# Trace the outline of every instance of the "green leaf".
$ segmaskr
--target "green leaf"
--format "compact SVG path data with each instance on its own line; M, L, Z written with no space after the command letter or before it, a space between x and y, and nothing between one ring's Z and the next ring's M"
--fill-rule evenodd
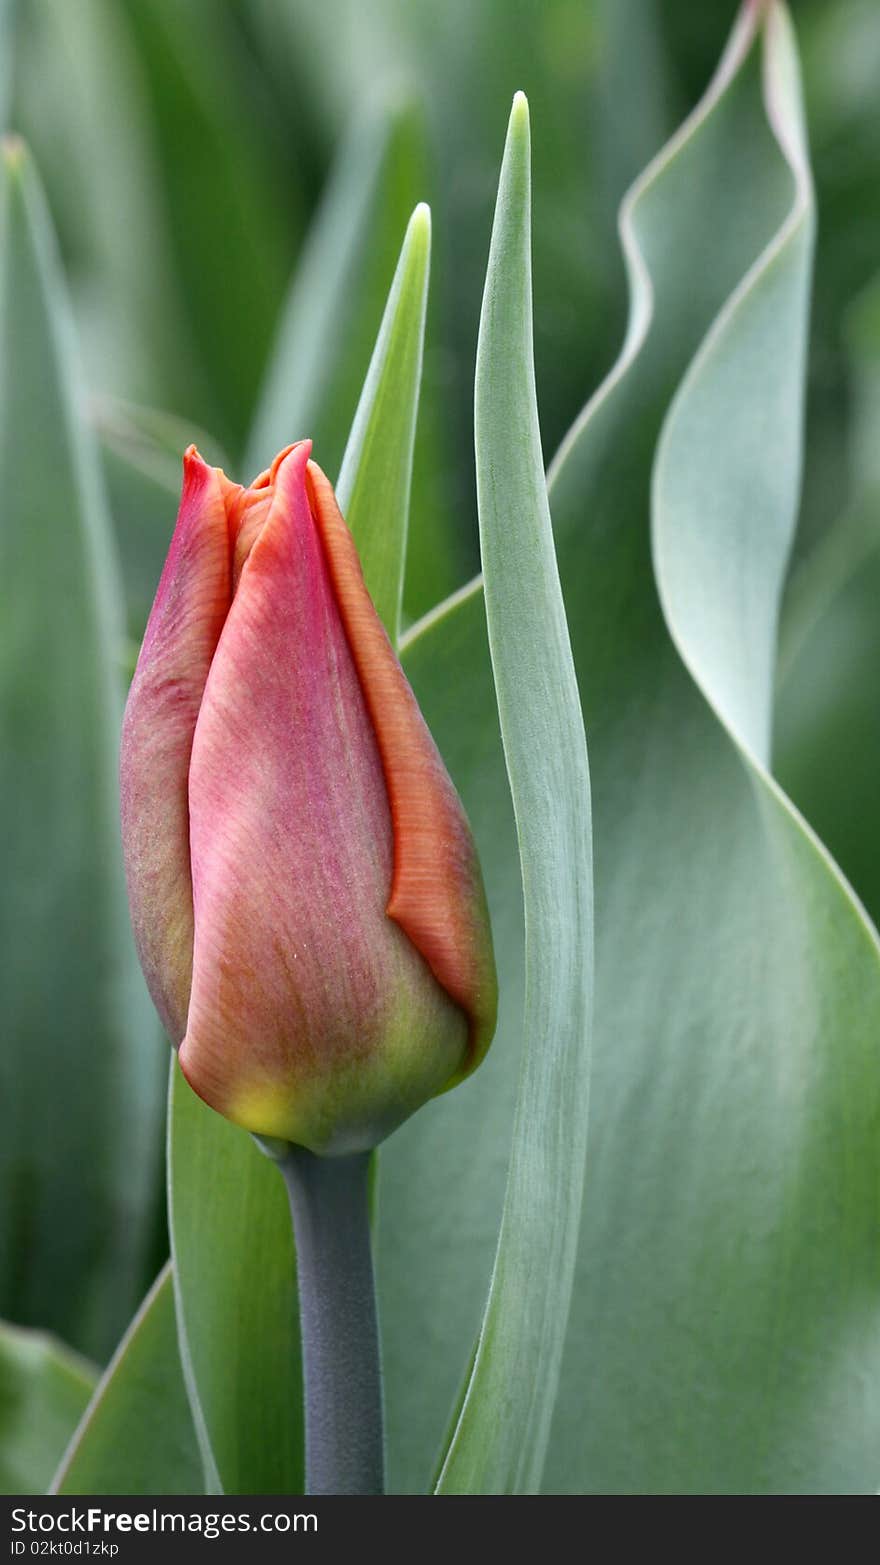
M5 498L0 536L0 726L4 735L0 806L4 892L0 914L0 970L4 1031L0 1084L4 1122L0 1151L0 1299L5 1316L47 1327L98 1359L110 1352L141 1295L158 1204L162 1064L154 1016L141 978L129 929L118 832L116 761L121 705L116 663L121 643L118 576L93 447L83 426L67 307L49 223L33 168L20 142L4 145L0 221L0 481Z
M420 204L410 219L370 366L347 443L337 486L337 498L357 544L368 590L393 643L397 643L402 598L413 457L421 376L430 258L430 211Z
M287 1197L281 1175L249 1135L208 1108L189 1088L173 1060L169 1102L169 1212L182 1362L204 1467L206 1493L298 1494L303 1490L302 1386L294 1253Z
M185 1389L177 1341L172 1271L170 1261L163 1269L128 1328L79 1423L52 1482L51 1493L67 1495L107 1494L154 1495L200 1493L202 1468Z
M423 120L414 106L392 99L357 115L342 143L294 275L256 411L245 466L253 472L268 465L278 450L297 437L313 437L315 458L332 479L340 469L361 392L407 220L424 193ZM460 507L453 504L449 456L450 399L446 379L429 357L416 445L413 510L419 521L410 536L405 583L406 613L422 612L455 586L463 574L468 542L461 536ZM406 244L407 260L399 306L405 311L387 344L389 351L413 353L399 334L417 324L420 259L428 244L419 219ZM415 373L415 358L406 373Z
M471 451L473 360L497 166L498 131L517 85L526 88L536 123L534 197L535 328L543 427L555 446L593 373L604 372L616 344L623 309L610 200L598 204L603 173L616 183L608 194L616 205L623 186L667 132L664 61L654 39L653 14L669 10L658 0L557 0L511 8L511 0L444 0L442 14L432 5L380 0L366 8L345 0L253 0L264 58L279 80L297 76L296 112L306 111L328 136L349 123L353 105L401 80L424 112L430 140L429 182L415 194L431 202L435 233L427 343L405 608L410 617L426 612L473 573L478 560ZM688 37L706 32L688 10ZM628 94L621 91L625 63L629 67Z
M551 510L590 748L596 852L596 982L590 1154L575 1292L544 1482L548 1492L874 1492L880 1420L880 1371L872 1301L877 1295L880 956L876 939L834 867L759 761L769 703L767 658L797 491L806 274L811 216L804 175L796 64L786 12L777 4L743 12L718 75L696 111L633 188L623 208L623 234L633 296L623 356L577 423L551 470ZM427 620L405 643L407 670L471 815L487 875L503 993L502 1024L485 1069L394 1137L383 1152L379 1252L392 1488L425 1485L476 1327L495 1248L518 1047L520 951L502 756L495 740L484 622L478 585ZM704 591L729 629L728 662L699 610ZM658 466L654 453L673 397Z
M497 1036L480 1070L452 1092L428 1104L383 1145L379 1159L377 1214L377 1279L385 1393L389 1492L424 1492L441 1456L440 1446L482 1319L497 1243L510 1151L523 1016L523 956L522 891L517 844L500 737L482 594L479 583L431 615L402 642L404 667L464 804L477 840L488 896L499 976L500 1006Z
M792 173L792 201L787 216L719 314L689 368L668 415L656 459L653 489L653 548L658 591L670 633L706 698L761 773L768 767L779 603L796 520L801 470L807 315L813 233L813 201L793 49L778 9L769 14L765 82L767 112Z
M880 618L877 613L880 565L880 277L856 300L848 319L854 435L851 460L852 491L847 506L794 574L786 600L777 695L776 762L779 778L822 837L864 901L876 925L880 920L880 834L876 803L880 770L880 731L876 722L877 671L880 666Z
M0 1321L0 1494L44 1494L59 1458L88 1401L97 1378L96 1368L44 1333L14 1327Z
M592 859L589 774L582 716L554 550L538 422L532 344L529 121L526 100L520 93L512 108L490 251L477 356L475 411L478 497L487 622L504 749L518 833L525 911L525 972L524 1049L505 1202L490 1291L470 1381L437 1487L441 1493L536 1493L540 1483L558 1385L574 1277L586 1151L591 1029L592 943Z

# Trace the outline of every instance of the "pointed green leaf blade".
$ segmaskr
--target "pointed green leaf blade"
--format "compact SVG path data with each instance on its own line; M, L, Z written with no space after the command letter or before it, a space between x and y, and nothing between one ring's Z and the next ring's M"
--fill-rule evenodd
M592 950L592 859L589 774L582 716L554 550L538 422L532 353L529 124L526 100L521 94L514 100L500 182L478 342L475 411L478 498L489 642L519 844L525 917L524 1045L507 1189L492 1281L470 1381L437 1488L446 1493L532 1493L539 1487L556 1397L576 1259L586 1148L591 1030Z
M178 1348L171 1263L166 1264L144 1300L101 1379L66 1450L52 1484L51 1493L66 1495L116 1494L151 1495L200 1493L202 1481L202 1468L183 1378Z
M431 230L429 209L421 203L410 219L375 347L346 448L336 489L338 501L356 542L370 595L394 645L397 641L403 588L413 457L421 377L429 271Z
M418 197L417 182L421 165L420 134L416 111L405 107L376 113L354 124L343 142L294 274L252 424L245 465L255 472L269 464L278 450L294 440L308 436L314 438L316 457L333 478L341 461L404 225Z
M313 437L315 458L334 481L342 463L353 420L358 442L368 431L361 427L366 409L357 408L377 332L386 341L380 323L406 223L425 190L421 117L414 106L389 104L354 122L340 148L292 281L253 422L244 466L253 473L269 464L278 450L296 438ZM405 585L407 613L422 612L455 586L467 569L468 541L461 535L458 510L453 507L447 450L452 420L441 375L427 376L416 446L413 507L417 522L410 539ZM421 356L411 331L417 326L421 266L427 267L428 234L422 230L426 214L417 218L404 247L407 256L398 305L404 312L387 340L388 351L405 357L399 373L421 375ZM380 438L393 446L401 438L410 442L404 423L395 416ZM340 480L349 489L351 468Z

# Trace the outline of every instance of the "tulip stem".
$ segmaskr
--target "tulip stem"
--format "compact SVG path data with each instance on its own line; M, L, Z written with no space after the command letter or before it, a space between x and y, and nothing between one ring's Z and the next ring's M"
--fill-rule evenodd
M302 1148L293 1147L280 1164L288 1190L296 1245L305 1390L307 1494L312 1495L372 1495L384 1493L383 1417L378 1334L368 1206L369 1153L321 1158Z

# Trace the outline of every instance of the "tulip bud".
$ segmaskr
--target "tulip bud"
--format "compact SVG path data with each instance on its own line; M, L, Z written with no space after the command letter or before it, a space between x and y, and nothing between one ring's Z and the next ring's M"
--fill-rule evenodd
M249 489L233 483L189 448L180 511L127 703L121 753L122 828L132 920L145 977L189 1083L208 1104L256 1134L297 1143L318 1152L345 1153L371 1148L427 1099L459 1081L479 1063L495 1031L496 985L488 917L476 850L462 807L367 591L354 545L329 484L304 441L285 450Z

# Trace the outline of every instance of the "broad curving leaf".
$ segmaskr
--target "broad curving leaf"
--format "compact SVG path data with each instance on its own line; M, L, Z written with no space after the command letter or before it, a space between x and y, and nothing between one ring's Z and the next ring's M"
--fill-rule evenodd
M880 775L880 728L876 722L877 688L880 671L880 617L877 612L880 572L880 277L855 301L848 323L855 433L851 457L852 490L847 506L793 575L786 601L777 691L776 764L780 780L829 846L877 924L880 919L880 821L876 808Z
M582 717L553 544L537 413L532 345L529 121L524 95L514 100L500 182L478 343L475 407L477 478L486 614L502 736L519 840L525 911L525 976L524 1047L507 1187L492 1280L471 1376L438 1483L439 1493L535 1493L539 1488L556 1397L576 1259L586 1149L592 998L592 858L589 773Z
M97 1376L96 1368L44 1333L0 1323L0 1493L13 1495L44 1494L56 1464L91 1395Z
M0 1304L8 1318L49 1328L97 1359L109 1354L141 1296L157 1206L162 1097L155 1020L144 988L129 931L118 834L116 759L121 703L117 664L121 640L118 576L93 447L83 426L65 296L47 216L33 167L20 142L8 141L3 151L0 226L0 557L0 725L3 735L0 812L5 891L0 906L0 989L3 995L4 1045L0 1059Z
M550 472L551 511L590 748L596 861L596 1008L588 1167L578 1271L543 1488L552 1492L874 1492L880 1431L880 1367L876 1350L880 961L876 937L829 858L769 775L765 765L774 625L798 489L805 303L811 217L792 34L784 8L745 7L716 77L701 104L628 195L621 222L632 297L623 355L572 431ZM512 846L502 756L496 736L479 584L422 623L406 642L407 667L471 815L486 870L504 993L501 1028L486 1069L389 1141L382 1159L380 1279L393 1488L425 1486L479 1319L495 1246L517 1058L522 929L510 914ZM728 631L727 659L702 606L708 600Z
M138 1310L97 1387L67 1447L51 1485L51 1493L65 1495L136 1495L195 1494L201 1491L202 1468L183 1378L177 1340L173 1283L170 1261L163 1269Z

